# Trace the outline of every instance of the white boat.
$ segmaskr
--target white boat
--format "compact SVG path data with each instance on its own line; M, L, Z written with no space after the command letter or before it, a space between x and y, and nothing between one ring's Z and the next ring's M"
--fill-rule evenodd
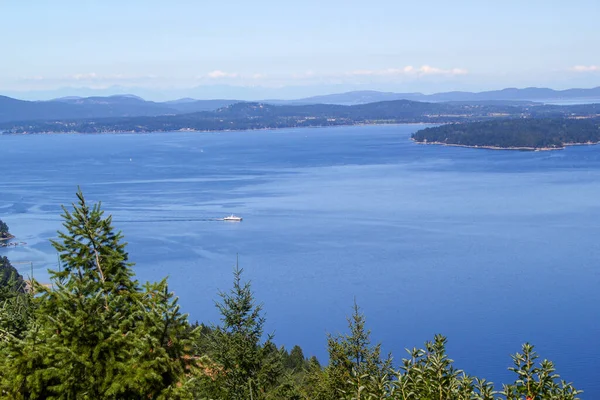
M225 221L231 221L240 222L242 221L242 217L236 216L232 214L233 215L228 216L222 219Z

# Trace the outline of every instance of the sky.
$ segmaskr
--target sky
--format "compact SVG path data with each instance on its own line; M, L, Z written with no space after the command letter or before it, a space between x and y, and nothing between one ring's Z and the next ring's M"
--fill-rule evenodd
M600 0L506 0L500 1L406 0L256 0L252 1L146 0L58 0L52 1L0 0L0 93L23 98L111 91L129 92L157 98L196 97L249 97L262 95L290 98L350 90L377 90L431 93L454 90L482 91L510 87L550 87L556 89L600 86L600 30L597 22L600 17Z

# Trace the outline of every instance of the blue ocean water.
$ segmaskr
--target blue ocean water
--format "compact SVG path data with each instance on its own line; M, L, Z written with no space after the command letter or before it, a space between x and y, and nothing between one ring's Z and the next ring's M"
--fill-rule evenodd
M511 363L510 357L526 340L534 343L541 356L555 361L560 376L586 391L582 398L600 398L599 362L600 358L600 146L578 146L555 152L514 152L417 145L409 140L410 134L423 125L393 125L240 132L89 135L0 135L0 159L5 168L0 176L0 216L26 246L0 251L14 261L23 274L29 274L31 263L37 280L47 279L46 268L55 267L57 256L48 242L60 227L60 205L73 203L78 184L90 201L99 201L124 233L139 280L157 280L166 276L192 321L219 322L215 302L218 291L230 289L236 254L267 314L267 331L275 333L275 341L288 347L299 344L307 354L326 360L326 334L344 331L354 298L363 309L374 340L383 342L384 351L392 351L398 362L405 354L404 348L420 346L437 332L449 336L449 352L459 368L499 383L515 379L507 370ZM244 218L242 223L206 221L233 213Z

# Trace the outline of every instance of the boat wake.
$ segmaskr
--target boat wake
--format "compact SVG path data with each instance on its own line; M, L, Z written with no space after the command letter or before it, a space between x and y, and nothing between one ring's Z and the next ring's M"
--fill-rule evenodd
M220 221L224 221L224 218L178 218L166 219L168 218L162 219L132 219L124 220L113 218L114 223L149 223L172 222L203 222Z

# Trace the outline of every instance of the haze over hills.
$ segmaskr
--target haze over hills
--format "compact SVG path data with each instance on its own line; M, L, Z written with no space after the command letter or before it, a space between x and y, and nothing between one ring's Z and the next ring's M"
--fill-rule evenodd
M139 87L113 86L104 88L68 87L50 90L14 91L1 91L2 95L24 100L50 100L58 98L69 98L104 97L129 94L157 102L178 102L182 100L209 100L220 99L254 101L264 101L269 98L275 101L299 101L337 103L362 103L402 99L420 101L500 100L534 100L588 98L598 99L600 95L600 88L556 90L546 88L530 87L518 89L510 88L477 92L469 91L451 91L441 90L428 94L418 91L399 91L397 86L370 86L366 85L350 86L339 85L297 86L291 95L282 89L256 86L245 87L226 85L204 85L190 88L172 89L155 89Z
M144 100L136 96L126 95L98 97L89 97L85 98L75 97L61 98L49 101L26 101L0 96L0 122L75 119L119 117L148 116L172 115L203 111L211 111L238 102L234 100L197 100L182 102L159 103Z
M472 101L537 101L541 102L548 101L571 100L596 100L600 103L600 87L588 89L578 89L558 90L531 87L522 89L510 88L499 90L479 92L470 92L456 91L431 94L415 93L401 93L370 91L358 91L320 96L316 96L293 101L299 103L349 104L362 104L379 101L400 100L407 100L429 102Z
M0 95L0 123L13 121L106 118L154 116L175 115L216 110L243 101L234 99L197 100L190 98L185 98L164 102L147 101L138 96L127 94L122 95L82 97L76 96L63 97L47 101L24 101ZM310 97L294 100L262 100L261 103L279 105L300 105L321 104L356 105L387 101L405 100L436 103L441 102L453 102L458 104L503 105L523 105L534 102L563 101L577 103L600 102L600 87L589 89L571 89L560 91L543 88L507 89L475 93L471 92L450 92L427 95L420 93L401 93L370 91L358 91Z

